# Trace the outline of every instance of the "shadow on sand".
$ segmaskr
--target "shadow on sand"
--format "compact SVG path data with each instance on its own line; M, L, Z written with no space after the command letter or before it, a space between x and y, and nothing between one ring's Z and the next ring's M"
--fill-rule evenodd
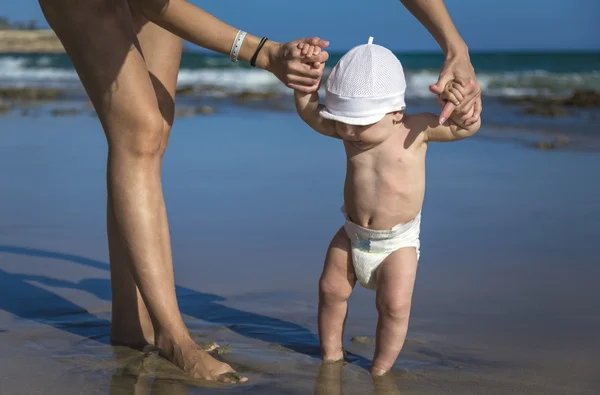
M38 275L8 273L0 268L0 308L16 316L37 322L109 345L110 322L99 318L76 304L54 293L33 284L36 282L45 286L75 289L88 292L105 301L111 301L110 281L106 279L92 278L74 282ZM217 295L204 293L181 287L176 287L181 313L208 322L226 327L240 335L279 345L314 358L319 358L319 345L318 338L306 328L291 322L255 313L248 312L225 306L219 303L227 299ZM110 267L107 263L75 255L15 246L0 245L0 256L20 255L72 262L97 269L108 271ZM369 364L368 359L349 353L348 358L349 362L365 367Z

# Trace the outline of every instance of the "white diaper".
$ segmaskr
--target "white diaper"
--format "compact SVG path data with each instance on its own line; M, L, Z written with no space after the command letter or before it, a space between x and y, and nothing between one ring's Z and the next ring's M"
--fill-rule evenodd
M401 248L408 247L416 247L417 259L420 257L420 233L421 213L420 211L414 219L407 223L394 226L391 230L374 230L365 228L358 225L351 221L343 205L342 211L346 219L344 226L345 231L351 242L352 260L356 276L358 281L363 287L374 290L376 289L377 279L377 270L381 263L393 252Z

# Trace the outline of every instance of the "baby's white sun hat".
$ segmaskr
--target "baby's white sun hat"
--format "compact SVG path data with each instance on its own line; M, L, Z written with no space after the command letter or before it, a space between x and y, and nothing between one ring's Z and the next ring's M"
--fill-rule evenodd
M368 43L354 47L343 56L331 71L326 84L326 91L325 106L320 113L324 118L352 125L368 125L378 122L388 113L405 109L405 97L406 83L403 68L397 57L388 49L382 46L373 44L373 37L369 37Z

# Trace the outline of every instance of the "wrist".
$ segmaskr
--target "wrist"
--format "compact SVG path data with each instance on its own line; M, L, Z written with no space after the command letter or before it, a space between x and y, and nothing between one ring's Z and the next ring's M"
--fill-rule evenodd
M255 62L255 67L261 69L270 71L270 70L276 62L276 51L279 47L278 43L267 39L259 50L259 46L261 41L261 38L248 33L245 38L239 51L238 58L240 61L244 61L250 63L254 55L258 52Z
M258 54L258 55L255 63L256 67L267 71L271 71L273 66L276 64L276 60L279 48L279 43L269 40L267 40Z
M465 42L461 39L459 40L455 40L451 42L446 43L442 48L447 60L448 59L464 57L469 58L469 50Z

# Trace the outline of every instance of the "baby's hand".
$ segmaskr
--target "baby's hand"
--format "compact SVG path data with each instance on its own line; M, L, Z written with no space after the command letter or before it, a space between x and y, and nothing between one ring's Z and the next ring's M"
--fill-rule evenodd
M453 81L449 81L440 97L444 101L448 101L452 103L457 106L461 103L467 93L460 83Z
M298 48L300 51L300 57L302 62L307 64L313 69L317 69L322 68L323 65L319 62L316 61L316 60L321 52L321 48L319 46L311 45L307 43L302 43L302 42L298 44ZM320 80L316 87L311 93L313 93L319 89L320 85Z
M302 42L298 44L298 49L301 50L301 57L305 62L309 64L314 68L318 68L320 65L320 63L315 61L322 49L318 46L312 45Z
M465 122L474 115L474 106L467 108L460 105L466 95L466 89L459 83L451 80L446 86L444 92L439 97L440 104L443 108L445 102L452 102L456 107L450 118L457 124L462 127L466 127Z

